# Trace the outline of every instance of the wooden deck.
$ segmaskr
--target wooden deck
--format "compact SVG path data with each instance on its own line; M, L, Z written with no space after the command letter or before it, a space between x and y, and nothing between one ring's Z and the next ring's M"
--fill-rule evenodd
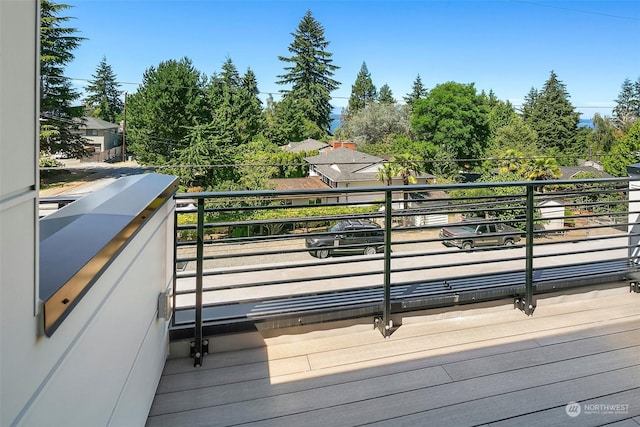
M205 356L203 368L193 368L190 358L168 359L147 423L148 426L354 426L359 425L428 426L581 426L610 425L618 427L640 426L640 297L621 285L604 290L589 290L571 295L539 299L534 316L528 317L504 303L490 306L451 309L405 317L402 325L386 340L369 324L342 325L338 328L287 334L276 332L212 339L212 350L226 348L259 338L260 347L225 351Z

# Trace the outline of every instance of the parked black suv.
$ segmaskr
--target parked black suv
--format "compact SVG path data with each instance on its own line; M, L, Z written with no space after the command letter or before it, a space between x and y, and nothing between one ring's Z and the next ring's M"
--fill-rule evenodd
M365 220L344 220L335 224L328 229L328 234L306 238L305 244L312 256L319 258L326 258L336 252L350 252L363 253L367 255L373 255L384 248L384 234L382 228L378 224Z

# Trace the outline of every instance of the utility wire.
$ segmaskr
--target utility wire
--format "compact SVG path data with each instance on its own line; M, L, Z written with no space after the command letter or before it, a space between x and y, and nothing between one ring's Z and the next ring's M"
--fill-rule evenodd
M627 16L609 14L605 13L585 10L565 7L557 5L557 2L552 4L546 4L540 3L521 0L511 0L512 2L526 4L536 6L568 11L594 15L601 16L618 19L623 19L627 20L640 21L640 18Z

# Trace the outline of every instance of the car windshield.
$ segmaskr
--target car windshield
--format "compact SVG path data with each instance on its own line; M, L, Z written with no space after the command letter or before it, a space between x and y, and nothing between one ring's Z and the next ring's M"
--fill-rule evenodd
M339 222L340 223L337 223L330 228L329 231L334 232L339 232L344 230L344 224Z
M467 225L468 226L463 226L461 227L465 232L474 233L476 228L477 227L473 226Z

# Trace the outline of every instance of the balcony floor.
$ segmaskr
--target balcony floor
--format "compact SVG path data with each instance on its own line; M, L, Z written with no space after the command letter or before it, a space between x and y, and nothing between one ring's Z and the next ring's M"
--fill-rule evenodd
M147 426L210 426L219 425L294 426L409 425L422 426L542 426L589 425L640 426L640 295L629 293L628 287L619 286L539 299L534 316L528 317L504 302L404 316L403 325L386 340L369 324L342 324L340 328L318 330L318 326L286 335L281 330L211 340L212 351L241 345L244 340L259 337L260 346L247 349L229 350L207 355L202 368L193 368L191 358L168 359L147 422ZM581 413L573 417L568 415L569 402L579 402Z

